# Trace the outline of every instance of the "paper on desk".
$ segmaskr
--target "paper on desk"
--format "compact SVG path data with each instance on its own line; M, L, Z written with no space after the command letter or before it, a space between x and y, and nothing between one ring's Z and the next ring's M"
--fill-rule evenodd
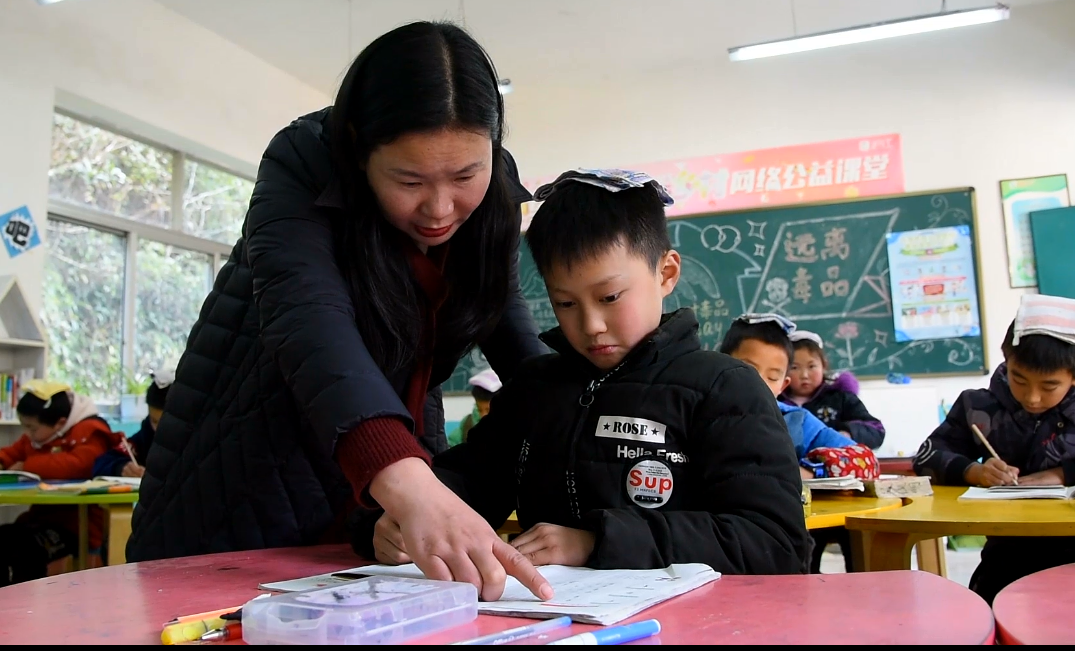
M1072 499L1075 494L1075 487L1065 487L1060 485L1050 486L996 486L988 488L976 487L971 487L957 499L964 500L1002 500L1025 499Z
M811 490L854 490L863 491L865 487L862 480L853 476L846 476L842 477L832 477L809 479L804 479L803 484L810 487Z
M545 619L568 615L576 622L603 625L614 624L657 604L695 589L720 578L720 573L703 564L675 564L663 569L647 570L600 570L554 565L538 568L555 590L555 599L543 603L513 577L508 577L503 597L497 602L480 602L477 607L480 613L486 614ZM413 564L398 566L371 565L338 572L289 581L261 584L260 589L287 592L314 589L373 575L424 578L422 572Z

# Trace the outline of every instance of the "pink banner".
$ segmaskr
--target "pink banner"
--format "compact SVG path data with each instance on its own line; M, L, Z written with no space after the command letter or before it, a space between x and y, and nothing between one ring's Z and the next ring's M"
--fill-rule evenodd
M676 203L666 211L669 216L745 209L770 206L902 193L904 189L900 136L896 134L882 135L711 156L630 166L625 168L647 172L668 188ZM524 180L524 185L532 191L558 175ZM538 204L530 203L523 206L524 228Z

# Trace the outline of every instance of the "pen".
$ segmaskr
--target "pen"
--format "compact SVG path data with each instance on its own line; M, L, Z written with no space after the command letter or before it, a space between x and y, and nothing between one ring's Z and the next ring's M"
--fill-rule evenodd
M615 645L649 637L658 634L662 627L657 619L651 619L625 625L600 629L593 631L550 642L549 645Z
M241 623L232 621L227 623L224 627L210 631L202 635L198 640L203 642L218 641L228 641L242 639L242 627Z
M999 456L980 429L976 424L972 423L971 428L973 432L983 444L991 455L999 461L1006 463ZM1017 477L1014 476L1012 477L1014 485L1019 486Z
M179 623L196 621L208 619L216 617L221 617L226 614L233 613L241 610L241 606L237 606L228 608L182 616L178 616L169 621L164 624L165 627Z
M504 644L525 638L541 635L551 631L571 625L571 619L568 615L529 625L506 630L472 639L453 643L453 645L497 645Z

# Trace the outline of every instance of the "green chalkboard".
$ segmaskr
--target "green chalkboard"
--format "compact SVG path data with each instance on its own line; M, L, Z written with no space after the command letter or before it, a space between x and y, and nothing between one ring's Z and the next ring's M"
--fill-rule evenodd
M1075 242L1075 208L1068 207L1029 213L1034 250L1039 292L1044 294L1075 299L1075 261L1070 252L1072 242Z
M988 369L981 336L897 343L893 327L885 234L889 233L968 224L977 247L973 188L948 190L672 218L667 222L672 245L683 256L682 279L665 304L666 311L691 306L699 319L703 346L717 350L731 320L745 312L780 312L795 320L801 328L819 333L824 340L831 366L851 370L861 377L879 377L893 371L909 375L984 374ZM520 257L521 286L540 329L544 330L557 325L542 282L524 244ZM466 379L487 363L476 349L458 367L443 389L450 393L467 393ZM981 285L976 253L975 277L981 306Z

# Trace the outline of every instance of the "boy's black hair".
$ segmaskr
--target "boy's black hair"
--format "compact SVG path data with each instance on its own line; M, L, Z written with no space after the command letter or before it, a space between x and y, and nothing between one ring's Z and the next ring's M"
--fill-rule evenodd
M158 386L155 382L151 382L146 392L146 402L147 406L160 409L164 409L167 396L170 386L162 388Z
M472 386L471 392L473 398L477 401L490 402L495 393L488 390L482 387L476 386Z
M36 419L42 424L50 427L56 425L61 419L69 417L72 407L70 396L67 392L61 391L46 401L31 393L24 394L17 404L16 410L19 415Z
M1041 373L1050 373L1065 369L1075 376L1075 345L1069 344L1057 338L1046 335L1029 335L1021 337L1018 345L1013 345L1014 333L1014 320L1007 331L1001 347L1006 361L1014 361L1019 365L1031 371Z
M539 272L545 277L555 264L562 264L569 268L575 264L601 255L621 241L630 253L644 258L654 270L662 256L672 248L667 231L664 204L653 187L632 188L615 192L580 182L569 182L556 189L542 204L534 216L526 234L526 240Z
M816 356L820 359L824 370L828 370L829 366L828 360L821 346L809 339L800 339L800 340L793 342L793 352L804 349ZM792 360L794 359L794 355L792 355Z
M785 331L780 325L774 322L765 322L752 324L737 320L732 322L720 345L720 352L731 356L741 345L745 340L756 340L771 345L783 348L787 355L789 368L794 356L792 344Z

